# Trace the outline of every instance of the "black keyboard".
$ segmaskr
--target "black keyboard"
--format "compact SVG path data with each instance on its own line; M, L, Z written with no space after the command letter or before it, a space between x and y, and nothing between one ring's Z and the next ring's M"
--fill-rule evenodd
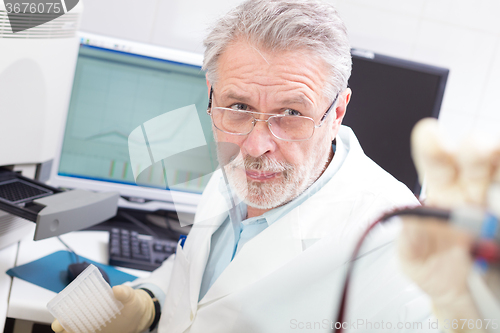
M118 266L143 270L152 271L160 266L164 260L176 251L177 242L172 240L156 239L151 236L139 234L135 231L125 229L113 228L110 233L108 246L109 252L109 265Z

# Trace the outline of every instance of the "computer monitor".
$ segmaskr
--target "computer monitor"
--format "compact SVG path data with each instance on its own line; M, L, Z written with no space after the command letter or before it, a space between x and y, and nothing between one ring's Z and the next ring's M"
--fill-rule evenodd
M154 211L160 209L175 210L194 213L201 194L210 177L209 173L199 171L215 169L217 161L214 149L193 150L196 154L176 167L176 178L190 177L197 180L179 183L166 189L161 168L150 167L148 177L142 177L140 187L136 182L130 161L128 139L131 132L153 118L171 111L194 104L208 148L213 140L211 120L206 112L208 97L205 75L201 69L202 55L91 34L82 33L72 92L63 136L52 169L49 183L57 187L88 189L98 191L118 191L122 197L119 206ZM165 124L164 131L170 133L181 130L181 127ZM182 143L174 140L165 143L174 147ZM176 191L176 204L173 206L171 191ZM197 171L201 177L191 177Z
M343 123L353 129L365 153L378 164L418 195L420 191L417 173L411 157L410 140L411 130L420 119L427 117L438 117L449 71L448 69L382 55L367 51L352 49L353 66L349 86L353 92Z

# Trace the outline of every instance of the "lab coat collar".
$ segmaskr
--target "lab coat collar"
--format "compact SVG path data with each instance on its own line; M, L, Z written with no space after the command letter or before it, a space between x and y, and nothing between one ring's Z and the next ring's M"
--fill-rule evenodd
M190 274L191 302L193 307L206 305L259 280L293 259L304 251L304 241L328 239L330 251L337 253L350 253L352 246L345 246L362 233L365 226L353 221L349 221L349 217L358 204L364 204L357 202L359 193L357 189L356 180L352 176L362 163L359 158L365 158L357 140L349 128L344 128L338 135L338 144L344 145L342 151L355 153L346 156L342 165L333 177L318 191L310 195L301 205L297 206L250 241L244 246L211 287L203 298L198 302L199 290L204 269L209 255L211 235L226 218L227 214L217 220L216 227L213 227L198 239L191 239L203 244L196 253L191 253L192 260ZM318 209L318 205L322 206L327 205L334 210L335 220L331 211Z
M211 205L204 205L205 210L197 212L194 223L184 246L185 252L189 262L189 286L191 311L196 312L200 289L204 271L210 253L211 239L213 234L220 226L228 216L229 206L229 202L224 191L225 189L219 184L224 184L224 180L222 176L222 172L219 169L214 175L207 186L210 186L210 182L216 182L218 190L212 191L210 199ZM192 247L196 251L189 251Z
M275 223L271 223L266 229L242 247L238 254L217 279L205 295L199 302L199 306L203 306L257 281L264 277L302 253L304 249L304 240L309 240L313 237L319 239L332 231L332 223L326 223L322 224L319 231L312 225L314 232L312 236L303 225L309 218L315 216L311 220L316 220L318 199L328 201L334 188L330 185L331 181L327 181L319 191L303 192L306 197L305 201L280 217ZM347 145L339 136L337 142L339 154L337 158L343 161L345 157L340 154L346 154L349 149L349 139L347 135ZM326 220L331 220L331 214L322 218ZM307 201L311 204L304 205ZM340 169L340 165L335 169Z

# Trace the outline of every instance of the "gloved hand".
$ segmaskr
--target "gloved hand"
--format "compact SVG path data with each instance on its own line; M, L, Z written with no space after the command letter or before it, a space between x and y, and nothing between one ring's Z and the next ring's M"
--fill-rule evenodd
M101 328L100 333L139 333L150 327L155 317L155 312L153 300L144 290L138 289L132 289L131 287L124 285L119 285L112 288L114 295L124 306L119 315L112 319L111 323L106 323L106 326ZM51 326L53 331L57 333L67 333L56 318Z
M399 251L402 269L412 279L432 298L434 313L439 320L441 330L458 332L463 331L482 331L475 326L471 329L466 325L462 328L463 319L484 320L480 317L468 288L467 280L472 264L472 259L469 253L473 241L472 236L447 224L429 219L404 217L403 230L399 240ZM491 184L500 181L499 148L470 139L462 145L459 151L453 151L446 148L438 132L437 120L425 119L417 124L412 134L412 154L421 181L426 178L427 192L426 205L451 208L466 204L471 204L483 207L487 206L488 193ZM460 325L454 331L450 324L456 319Z
M487 196L489 188L492 183L500 183L500 146L498 142L495 144L491 141L482 140L476 136L471 136L460 145L459 149L453 150L445 145L445 140L441 135L438 128L437 119L428 118L420 121L413 130L411 139L412 149L412 155L421 183L425 177L427 189L427 195L425 204L449 208L455 207L465 204L471 204L484 207L487 205Z
M446 330L446 325L449 329L453 320L457 320L462 325L461 319L474 320L481 319L468 288L467 280L472 265L472 261L469 251L472 241L469 235L439 221L433 221L429 219L425 221L421 218L405 217L403 229L399 239L399 252L402 269L421 289L429 295L432 301L434 314L438 320L441 331L456 332L452 330Z

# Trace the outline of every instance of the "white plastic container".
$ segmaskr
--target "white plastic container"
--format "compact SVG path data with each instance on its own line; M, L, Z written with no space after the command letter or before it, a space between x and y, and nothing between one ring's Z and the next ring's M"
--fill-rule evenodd
M80 333L97 332L109 322L119 314L124 305L114 297L111 287L106 282L97 268L97 267L91 264L73 281L52 300L46 305L49 311L60 323L67 332L72 333Z

